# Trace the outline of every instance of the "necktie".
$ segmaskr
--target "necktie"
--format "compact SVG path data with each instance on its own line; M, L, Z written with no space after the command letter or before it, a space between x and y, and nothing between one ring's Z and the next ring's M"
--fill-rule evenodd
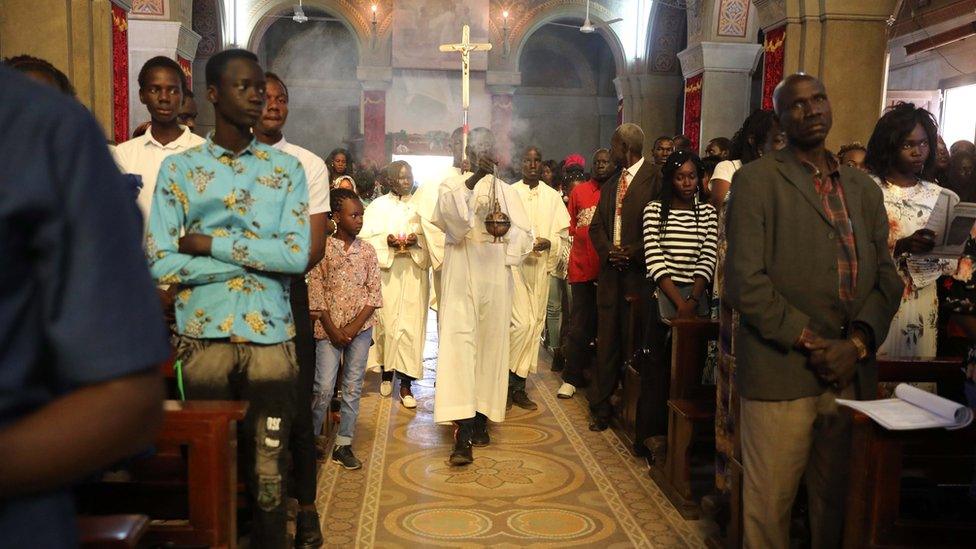
M620 246L621 242L621 226L622 202L628 187L630 177L628 171L623 171L621 174L616 195L616 204L614 221L613 240L614 246Z

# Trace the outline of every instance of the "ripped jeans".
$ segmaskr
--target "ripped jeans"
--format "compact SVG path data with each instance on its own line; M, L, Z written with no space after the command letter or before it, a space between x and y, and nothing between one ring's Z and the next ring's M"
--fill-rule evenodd
M272 549L285 548L287 539L286 484L288 445L291 426L296 412L297 380L298 370L293 342L265 345L250 343L232 343L227 340L195 339L181 335L176 355L182 360L183 379L187 400L240 400L249 402L248 412L239 431L239 454L243 471L248 471L247 487L254 518L250 546Z

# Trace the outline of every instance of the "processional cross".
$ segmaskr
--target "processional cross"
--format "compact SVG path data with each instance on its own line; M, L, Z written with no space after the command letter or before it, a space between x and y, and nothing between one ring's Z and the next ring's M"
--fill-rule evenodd
M492 49L491 43L471 43L469 26L465 24L462 28L462 37L460 43L440 45L439 50L442 52L453 52L461 54L462 76L462 159L466 158L466 152L469 129L468 121L469 99L470 52L475 51L488 51Z

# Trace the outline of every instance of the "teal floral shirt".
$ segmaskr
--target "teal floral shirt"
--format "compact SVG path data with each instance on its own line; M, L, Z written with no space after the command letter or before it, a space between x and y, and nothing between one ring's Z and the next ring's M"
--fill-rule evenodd
M152 204L145 247L152 275L159 284L177 285L176 320L179 333L188 337L209 339L230 338L264 344L281 343L294 337L295 329L289 301L289 274L301 274L307 265L310 243L307 184L302 166L296 158L254 140L238 155L215 144L210 135L204 144L166 158L161 166ZM212 236L211 256L195 256L178 253L178 241L181 235L191 233Z

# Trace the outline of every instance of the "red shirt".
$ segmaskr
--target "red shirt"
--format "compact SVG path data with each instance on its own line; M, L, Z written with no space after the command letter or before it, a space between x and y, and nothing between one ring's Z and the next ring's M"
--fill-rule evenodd
M601 191L596 181L592 180L577 185L571 193L568 206L570 217L569 235L572 239L568 269L568 282L575 283L594 281L598 278L600 266L599 258L589 236L589 227L599 203Z

